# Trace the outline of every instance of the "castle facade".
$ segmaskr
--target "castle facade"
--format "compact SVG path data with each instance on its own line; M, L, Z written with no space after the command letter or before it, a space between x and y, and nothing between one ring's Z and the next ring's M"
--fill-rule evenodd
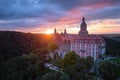
M83 58L87 58L85 57L90 56L94 58L94 61L98 59L99 59L100 56L105 54L105 42L103 38L97 35L92 35L88 34L87 27L87 25L85 21L85 19L83 16L82 22L80 26L80 32L79 30L78 34L68 34L65 28L64 33L58 34L55 28L54 33L54 38L55 42L59 45L59 52L58 54L62 56L63 57L64 57L67 51L75 51L77 55L78 55Z

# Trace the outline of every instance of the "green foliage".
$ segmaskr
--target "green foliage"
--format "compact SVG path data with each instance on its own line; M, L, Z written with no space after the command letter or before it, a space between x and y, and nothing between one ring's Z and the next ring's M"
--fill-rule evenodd
M116 56L120 56L120 41L114 40L114 38L103 37L106 43L106 53L107 55ZM117 44L117 45L116 46L116 44Z
M83 58L79 58L76 62L75 67L76 71L81 72L85 72L87 67L86 66L86 60Z
M63 60L63 67L65 68L71 65L74 65L79 57L78 56L74 51L70 51L69 53L68 51Z
M84 73L78 72L76 72L72 80L87 80Z
M53 52L53 60L55 60L59 57L58 52Z
M87 59L81 58L80 58L76 61L75 68L78 72L89 72L90 68L94 65L94 61L92 57L88 56L88 57L85 58Z
M25 33L10 31L0 31L0 58L4 59L8 59L15 56L20 56L22 54L27 54L31 52L36 49L40 48L47 47L48 43L51 42L52 37L49 35L50 36L43 34L37 34Z
M40 54L38 55L47 54L49 53L47 48L45 47L41 48L38 48L32 51L31 53Z
M53 75L54 77L53 73L45 73L47 74L43 75L41 80L54 80L54 79Z
M71 80L74 76L76 72L74 65L73 65L66 67L64 70L65 73L69 75L69 76Z
M42 61L36 60L35 61L33 64L33 60L38 56L36 56L32 54L27 55L29 56L25 55L20 57L17 57L10 59L3 64L1 68L2 68L0 72L0 80L37 80L41 78L43 74L47 73L48 72L46 68L44 67L44 63ZM32 57L33 55L33 59Z
M69 75L64 73L59 77L59 80L70 80Z
M53 64L58 67L62 68L62 63L63 61L61 57L59 57L55 59Z
M42 76L41 80L58 80L58 79L61 75L61 73L55 72L48 72L50 73L46 73L46 74Z
M42 62L47 62L50 58L48 56L49 53L47 48L40 48L42 49L33 50L35 51L31 52L31 54L35 54L36 55L38 60L42 60Z
M58 45L54 42L52 42L48 44L48 50L54 52L54 50L58 49Z
M62 74L58 72L54 72L53 76L54 74L54 80L58 80L58 79Z
M93 65L94 64L94 60L91 56L87 56L86 59L85 63L87 68L90 69Z
M103 61L100 65L99 69L100 73L101 74L102 74L104 79L107 80L114 80L119 76L120 72L120 67L118 66L117 66L109 61Z
M77 71L75 66L70 66L66 68L65 67L64 72L69 75L70 79L71 80L86 80L86 77L84 72L81 72Z
M109 60L112 61L112 62L117 64L120 65L120 58L114 58Z
M23 54L22 57L27 59L31 61L32 64L35 64L39 59L39 55L37 54L32 53L28 54Z

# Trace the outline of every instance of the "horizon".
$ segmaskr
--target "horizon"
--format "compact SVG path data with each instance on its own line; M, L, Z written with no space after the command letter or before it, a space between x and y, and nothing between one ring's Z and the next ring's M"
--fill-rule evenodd
M2 32L8 32L6 31L11 32L16 32L25 33L38 34L45 34L49 35L54 34L54 32L52 33L40 32L25 32L16 30L12 31L14 30L0 30L0 32L4 31ZM100 33L102 34L98 33L93 33L95 34L88 34L91 35L120 35L120 33ZM62 33L58 32L56 33L60 34ZM66 33L69 34L73 34L71 33ZM72 33L75 34L79 34L77 33Z
M11 1L7 0L6 1L2 0L0 2L0 12L1 10L0 17L0 30L3 31L16 31L28 33L28 32L33 33L42 33L51 34L54 32L54 28L56 28L58 32L59 33L63 32L65 28L67 31L67 33L72 34L78 34L79 30L80 30L80 26L82 19L83 15L85 17L87 26L87 31L88 29L89 34L120 34L120 7L119 9L120 1L116 1L110 0L111 1L98 0L100 1L92 0L94 1L86 0L88 1L80 0L75 0L70 2L69 0L62 1L60 0L54 1L56 0L48 0L44 1L34 0L25 0L27 1L22 0L18 1L14 0Z

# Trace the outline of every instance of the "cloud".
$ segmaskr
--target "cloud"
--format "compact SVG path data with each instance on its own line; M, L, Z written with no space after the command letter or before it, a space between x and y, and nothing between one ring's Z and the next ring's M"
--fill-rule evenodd
M0 0L0 11L1 11L0 15L0 19L8 19L23 18L31 18L40 17L44 19L47 19L45 18L50 16L48 15L55 15L52 17L60 16L60 17L64 15L65 14L70 10L77 9L75 8L81 7L98 8L107 6L115 4L119 4L117 3L119 2L112 0L107 1L103 0L98 1L94 0L85 0L87 1L81 0L70 0L72 1L66 0L10 0L12 1L6 0Z
M46 3L41 2L38 0L10 0L12 1L6 0L0 0L0 11L1 11L0 15L0 19L12 19L27 18L31 18L40 17L44 19L45 19L51 15L59 14L59 10L58 12L56 8L58 8L53 6L53 5Z
M3 30L11 30L9 29L15 30L19 29L20 30L27 29L27 31L33 29L32 31L37 29L40 28L39 31L44 30L49 28L53 28L57 26L65 25L69 25L80 24L81 20L82 17L85 16L87 21L89 22L90 21L106 19L119 19L120 17L120 7L119 9L120 1L118 0L119 1L111 0L91 0L93 1L89 0L52 0L0 0L0 29Z

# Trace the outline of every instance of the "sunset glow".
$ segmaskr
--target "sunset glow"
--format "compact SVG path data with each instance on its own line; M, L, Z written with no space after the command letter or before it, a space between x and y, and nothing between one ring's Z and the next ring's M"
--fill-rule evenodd
M120 0L0 0L0 80L120 80Z
M52 34L53 32L53 30L49 29L44 32L44 33L48 34Z
M17 31L25 32L38 33L45 33L49 34L53 33L55 27L59 33L63 32L65 28L66 30L67 28L67 32L77 34L80 28L81 20L83 16L86 18L86 21L88 28L89 33L93 34L116 33L120 33L120 5L120 1L113 1L115 0L106 1L102 0L100 1L92 0L94 1L86 0L87 1L81 0L75 0L71 1L65 0L64 2L60 0L47 0L38 2L40 1L38 0L29 0L25 1L23 5L22 3L23 3L21 0L20 2L18 1L13 0L13 2L6 2L11 5L2 5L5 3L2 1L0 1L0 11L1 9L0 18L0 30ZM26 5L24 5L25 4L26 2Z

